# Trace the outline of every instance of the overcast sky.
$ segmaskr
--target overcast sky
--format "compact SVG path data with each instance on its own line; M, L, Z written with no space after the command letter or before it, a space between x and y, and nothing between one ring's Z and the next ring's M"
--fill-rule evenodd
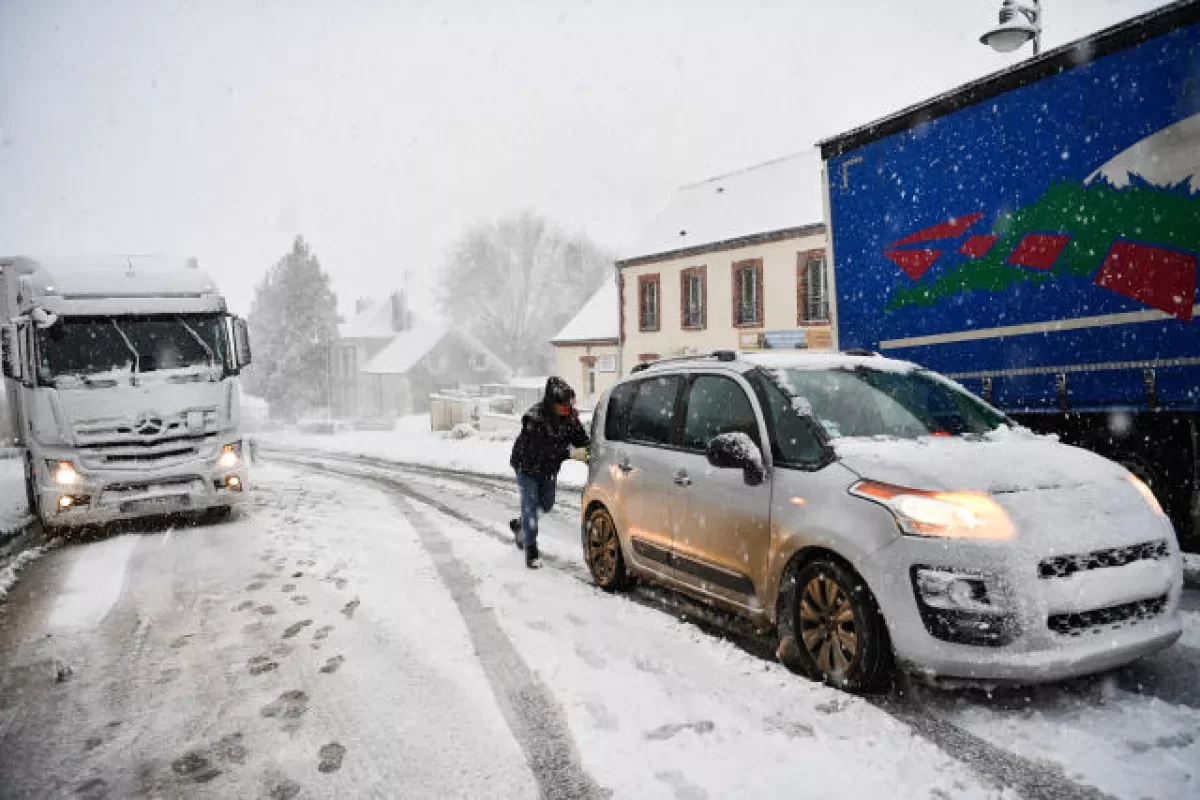
M197 256L224 288L235 310L248 311L255 285L299 232L311 242L332 277L344 311L355 298L401 286L407 269L419 304L427 303L451 241L465 226L519 209L532 209L619 251L669 198L672 187L811 147L812 143L1028 57L1028 49L1004 57L977 43L980 32L995 23L999 0L781 0L777 2L623 1L252 2L241 0L67 2L0 0L0 253L165 252ZM1044 47L1054 47L1162 4L1162 0L1045 0Z

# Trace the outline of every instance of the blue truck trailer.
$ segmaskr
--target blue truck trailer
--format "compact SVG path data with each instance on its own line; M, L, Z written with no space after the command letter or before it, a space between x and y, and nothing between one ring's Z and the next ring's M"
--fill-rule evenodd
M1177 2L821 143L830 236L835 347L868 349L920 363L950 376L1028 426L1120 461L1152 485L1188 550L1200 546L1200 305L1196 294L1200 246L1200 2Z

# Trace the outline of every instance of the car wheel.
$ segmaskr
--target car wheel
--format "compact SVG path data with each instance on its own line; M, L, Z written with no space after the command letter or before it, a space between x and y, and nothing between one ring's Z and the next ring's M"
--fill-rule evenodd
M625 565L618 534L610 514L603 508L597 508L588 515L584 533L584 556L594 582L603 589L610 591L625 589L631 584L631 578Z
M860 576L838 561L825 556L808 562L786 575L781 589L779 622L780 642L779 656L788 667L808 677L851 692L874 692L886 689L893 674L892 652L886 626L872 594Z

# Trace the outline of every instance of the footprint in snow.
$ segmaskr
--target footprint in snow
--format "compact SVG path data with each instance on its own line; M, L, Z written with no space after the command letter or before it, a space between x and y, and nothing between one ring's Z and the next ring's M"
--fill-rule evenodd
M283 693L275 700L263 707L260 712L263 717L272 718L294 719L300 717L307 712L309 697L303 690L291 690Z
M320 760L318 767L319 771L323 773L331 773L340 770L347 749L338 742L332 742L321 747L319 753Z
M260 606L256 609L259 614L264 615L273 615L277 613L276 609L270 604Z
M669 739L686 730L691 730L698 734L705 734L714 730L715 726L713 722L705 720L695 722L666 724L646 733L644 737L648 740L660 741Z
M248 600L241 603L233 609L236 612L241 612L249 609L253 607L254 603Z
M338 671L338 670L345 660L344 656L338 655L327 659L326 664L320 668L320 672L324 674L332 674Z
M278 669L278 663L263 655L252 657L247 663L249 673L253 676L260 675Z
M341 612L343 614L349 619L352 619L356 610L359 606L361 601L357 598L346 603Z
M317 641L322 641L328 638L329 634L335 629L332 625L325 625L315 630L313 638Z
M293 595L291 598L292 602L298 605L306 605L310 602L308 597L304 595Z
M282 636L286 639L295 637L302 630L306 627L312 625L312 619L307 620L303 620L288 627L284 632Z
M281 591L285 593L289 593L295 591L297 585L289 583L282 586Z

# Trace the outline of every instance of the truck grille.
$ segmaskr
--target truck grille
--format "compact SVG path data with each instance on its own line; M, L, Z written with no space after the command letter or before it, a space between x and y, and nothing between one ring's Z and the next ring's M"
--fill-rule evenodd
M1048 620L1048 627L1061 635L1078 636L1088 631L1098 633L1105 629L1112 629L1148 620L1162 613L1166 606L1168 595L1164 594L1160 596L1089 611L1049 615Z
M175 463L197 458L204 438L174 438L149 444L131 443L84 447L80 449L81 459L83 467L97 469L107 467L124 468L135 468L141 466L169 466Z
M1088 553L1059 556L1045 559L1040 562L1038 567L1040 579L1065 578L1080 572L1109 567L1117 567L1143 560L1156 560L1168 557L1168 546L1166 540L1157 540L1124 547L1099 550Z

